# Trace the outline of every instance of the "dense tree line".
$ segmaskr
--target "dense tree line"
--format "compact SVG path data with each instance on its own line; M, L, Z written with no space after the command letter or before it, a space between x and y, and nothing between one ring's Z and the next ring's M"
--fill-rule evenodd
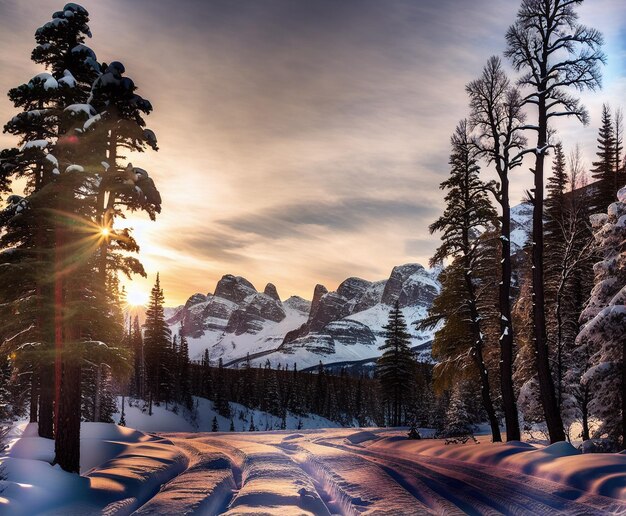
M441 186L446 192L446 209L430 230L442 233L442 244L432 262L451 261L441 276L442 291L422 326L438 326L434 342L435 382L450 388L470 370L483 384L483 404L492 423L493 440L499 440L490 399L500 399L495 411L503 410L508 439L520 439L519 413L528 424L544 422L551 442L573 437L569 429L578 422L583 438L606 436L625 445L623 422L624 352L613 340L622 330L622 318L617 308L606 308L611 315L596 323L598 302L611 307L619 304L624 281L614 263L624 241L603 236L612 222L618 234L621 201L615 202L619 188L626 183L621 110L612 111L608 105L603 105L596 160L591 171L593 182L589 182L578 151L573 149L569 161L553 127L554 119L573 117L586 125L589 113L568 90L596 89L600 83L599 65L604 62L602 34L579 23L576 9L583 1L523 0L515 23L508 29L506 55L518 73L514 87L496 57L490 58L479 79L467 85L470 112L469 123L463 120L452 137L451 174ZM521 165L525 159L532 162L526 201L532 210L532 231L524 249L512 253L508 177L510 170ZM478 268L479 256L493 257L494 251L500 255L500 265ZM466 154L475 156L459 166L453 157L459 153L461 140ZM491 197L498 206L498 216L480 217L480 211L493 210ZM496 301L479 307L479 294ZM552 174L546 172L546 156L552 157ZM489 372L500 375L499 382L489 381ZM497 182L484 178L495 171ZM494 243L493 232L500 232L499 242ZM490 290L497 281L499 296ZM499 335L493 340L493 329L499 327ZM602 393L600 387L611 390L611 396ZM492 276L494 268L500 270L499 278ZM474 181L458 181L471 176Z
M230 402L265 411L285 421L288 412L297 415L316 414L343 425L433 426L450 439L464 438L477 422L488 421L494 442L501 440L500 423L504 419L507 440L519 440L522 430L543 422L551 442L576 437L570 430L579 424L581 438L608 437L626 446L626 411L624 234L626 166L623 154L623 119L621 111L604 104L590 179L573 142L560 142L553 120L572 118L587 124L590 116L571 92L600 86L602 34L580 23L576 10L583 0L523 0L514 23L507 32L505 53L517 75L509 78L499 57L491 57L478 78L467 85L468 111L451 136L450 175L440 186L445 192L445 211L429 228L442 236L431 265L446 265L440 276L441 291L421 327L435 329L433 348L434 366L416 362L401 308L392 307L374 374L327 371L322 365L312 371L299 371L296 364L228 369L206 351L201 361L191 363L185 334L172 335L164 316L164 294L157 274L143 326L137 318L124 319L119 275L145 274L131 229L119 226L126 210L142 210L153 220L160 211L161 198L148 172L129 163L123 153L157 149L156 137L144 120L153 110L119 62L101 63L85 42L91 35L87 10L69 3L36 32L32 60L47 70L8 92L18 113L5 124L4 131L16 137L16 146L0 151L0 193L7 198L0 215L0 420L28 416L43 437L55 439L56 462L67 471L78 472L80 421L112 422L118 393L144 400L149 414L157 404L195 411L193 395L211 399L221 416L233 418ZM523 249L514 249L509 184L511 172L522 173L524 163L530 163L525 203L532 211L531 234Z
M226 418L234 418L228 402L234 402L249 408L267 412L284 420L288 411L297 416L316 414L345 426L383 426L394 423L385 407L384 398L378 379L366 374L349 374L345 369L338 374L329 374L321 363L315 370L299 371L296 365L278 365L274 368L268 363L261 368L244 365L238 369L224 368L220 361L215 367L206 357L199 363L190 363L191 393L213 400L217 411ZM402 417L396 421L400 426L415 421L421 426L430 426L435 423L431 413L435 403L435 398L430 388L431 364L415 364L415 381L409 385Z

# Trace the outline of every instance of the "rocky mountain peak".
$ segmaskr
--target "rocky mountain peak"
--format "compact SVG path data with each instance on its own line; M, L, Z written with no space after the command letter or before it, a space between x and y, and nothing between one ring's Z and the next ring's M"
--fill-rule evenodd
M217 284L214 295L221 298L226 299L235 303L242 303L249 295L257 293L256 288L249 281L242 277L229 274L222 277Z
M264 294L279 302L281 301L275 285L271 283L268 283L265 288L264 290Z
M189 308L191 306L207 301L207 296L204 295L200 293L196 293L189 297L184 306L185 308Z
M317 364L321 360L326 363L376 358L385 335L382 329L386 323L391 305L397 300L402 308L409 308L405 312L416 346L426 345L431 335L414 329L412 323L424 317L439 289L436 272L427 270L419 264L406 264L393 268L388 279L373 282L357 277L350 277L341 282L335 291L329 291L324 285L316 284L311 302L296 296L291 297L282 302L274 284L268 283L261 293L245 278L228 274L219 279L213 295L194 294L169 322L175 332L180 326L189 338L191 352L194 358L206 348L210 349L213 356L223 357L224 363L235 364L249 353L259 359L284 363L292 360L305 365Z
M312 316L317 312L321 298L328 293L328 289L323 285L317 284L314 289L313 297L311 303L310 317Z
M292 296L283 302L283 306L287 308L292 309L305 314L309 313L311 309L311 302L299 296Z
M405 264L393 268L390 276L386 284L382 295L381 302L387 305L392 305L398 300L400 307L411 306L417 304L430 305L434 299L438 292L438 284L430 275L422 265L418 264Z
M337 289L337 293L347 299L352 300L356 298L361 297L372 284L372 282L356 277L350 277L345 280L341 283Z

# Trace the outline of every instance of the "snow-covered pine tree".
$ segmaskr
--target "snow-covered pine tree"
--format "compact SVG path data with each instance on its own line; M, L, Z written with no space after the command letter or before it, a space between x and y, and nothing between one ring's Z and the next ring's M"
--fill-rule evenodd
M473 432L473 428L463 398L461 390L461 383L457 383L452 391L450 401L445 415L444 428L442 435L445 439L446 444L466 443L470 439L477 443Z
M376 363L376 375L380 383L384 402L388 409L388 424L395 427L403 425L404 418L416 372L416 362L411 346L411 336L409 332L401 309L397 300L389 314L387 324L383 327L384 331L385 342L378 348L383 352Z
M458 125L451 139L452 151L450 158L451 171L450 177L439 186L447 192L445 197L446 207L443 215L429 227L431 233L442 231L442 243L431 260L431 265L443 263L448 258L458 259L463 269L464 300L467 304L469 315L472 344L470 354L475 363L480 380L483 404L491 426L493 441L501 441L499 426L492 400L488 369L484 357L484 337L477 299L477 288L474 277L475 270L479 256L478 252L479 236L483 229L493 225L497 216L488 196L488 185L479 179L478 152L470 134L467 121L463 120Z
M625 362L626 350L626 297L626 186L618 192L618 201L609 205L607 214L593 215L592 220L594 235L602 260L594 264L595 284L587 305L580 318L584 325L577 339L578 347L586 349L590 359L590 367L582 377L581 384L590 386L591 398L589 408L592 414L602 422L596 432L599 437L605 435L617 441L621 439L621 448L626 450L626 366Z
M20 278L21 286L7 290L13 294L13 299L4 299L5 303L21 302L21 311L31 319L23 322L31 330L20 333L20 338L11 342L18 346L21 339L32 344L21 348L33 358L29 361L24 360L22 365L31 364L33 384L32 405L39 405L39 410L31 409L31 418L39 421L39 433L45 437L53 437L53 419L54 377L52 361L53 331L51 307L53 294L52 269L54 242L52 229L55 224L49 214L54 202L54 189L47 188L65 169L60 166L64 152L55 145L64 142L71 125L67 110L70 106L85 100L92 82L99 70L93 51L83 44L86 36L90 36L87 11L75 4L67 4L62 11L54 13L52 20L36 30L35 39L38 44L31 56L34 62L46 65L49 71L37 75L28 82L10 90L9 97L15 106L24 110L5 124L5 132L19 137L19 147L1 152L0 185L8 186L10 179L21 176L26 179L26 199L13 195L3 215L5 235L15 251L1 270L8 271L19 263L20 273L12 275ZM31 301L27 307L23 302L25 293ZM10 324L14 327L20 321L12 320Z
M547 336L553 364L557 403L567 428L576 418L575 413L578 412L575 401L567 392L565 377L573 366L575 339L579 329L578 321L585 300L589 295L593 246L593 239L588 219L590 203L585 190L574 190L572 178L578 174L577 154L573 153L570 165L571 177L565 172L563 151L557 143L552 177L548 181L548 195L546 201L545 241L547 250L546 259L545 283L547 315L551 330Z
M477 127L479 136L475 139L482 155L495 169L500 182L493 184L493 194L501 209L500 222L500 279L499 283L500 337L500 380L508 440L520 440L520 431L513 382L514 336L511 313L511 285L512 275L510 235L511 231L509 188L509 173L522 163L521 152L526 143L521 130L525 118L522 108L522 101L519 91L511 85L498 57L492 56L484 68L480 78L470 83L465 87L470 99L470 123L473 129Z
M96 193L96 217L101 228L107 229L107 235L99 243L99 272L102 283L106 281L107 269L118 269L120 260L128 257L110 257L111 250L117 255L121 251L137 252L137 247L129 229L120 230L113 227L115 217L119 215L121 206L131 210L145 210L152 220L161 209L161 197L152 179L146 170L135 167L130 163L122 164L118 163L124 158L119 151L142 152L149 147L158 151L155 133L146 128L144 117L152 111L151 103L136 93L137 88L132 79L124 76L125 68L122 63L116 61L103 66L103 73L94 81L89 100L89 106L96 114L84 123L80 130L91 143L93 166L98 168L100 177ZM132 272L144 275L143 268L134 262L126 260L126 265L131 266Z
M560 0L522 0L516 21L506 32L507 47L505 54L511 61L516 70L523 73L517 82L524 90L526 104L537 108L536 118L526 128L537 132L536 144L525 151L536 155L533 169L534 187L531 191L533 207L532 258L533 309L533 337L536 348L536 364L542 401L551 442L565 440L563 424L558 407L550 365L550 352L547 340L546 315L544 283L544 167L545 157L551 147L549 125L554 118L572 116L587 124L588 116L578 99L566 93L568 88L582 89L599 87L601 75L599 66L606 59L601 50L603 39L601 32L579 24L576 9L583 0L564 1Z
M164 295L161 287L159 274L157 273L156 281L151 291L150 298L146 312L144 344L144 355L146 370L146 383L149 407L149 414L152 415L152 404L165 400L166 391L170 382L168 364L170 346L171 332L165 321L164 314Z

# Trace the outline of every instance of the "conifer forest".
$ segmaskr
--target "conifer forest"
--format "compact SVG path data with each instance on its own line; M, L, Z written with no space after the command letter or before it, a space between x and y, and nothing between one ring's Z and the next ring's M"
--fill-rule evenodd
M626 512L626 95L626 5L616 0L519 0L509 3L356 0L158 1L86 0L82 3L0 1L3 134L0 138L0 515L312 514L621 514Z

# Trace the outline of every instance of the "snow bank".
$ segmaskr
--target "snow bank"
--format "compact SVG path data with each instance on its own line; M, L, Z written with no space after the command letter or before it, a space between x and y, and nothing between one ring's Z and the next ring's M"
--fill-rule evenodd
M619 499L626 499L626 456L621 454L582 454L569 443L561 442L538 448L527 443L516 441L505 443L493 443L483 442L479 445L470 444L462 445L445 445L441 440L423 439L418 442L396 437L385 437L376 441L372 441L368 448L400 456L422 455L484 464L553 481L587 492Z
M211 432L214 416L217 420L219 431L226 432L230 431L231 418L224 417L217 412L212 401L199 397L193 397L194 403L194 408L191 412L182 406L168 405L153 406L153 416L149 415L142 401L131 399L125 399L125 420L127 426L146 432ZM249 430L252 417L257 430L277 430L281 428L282 420L281 418L263 411L250 409L237 403L229 403L235 432L245 432ZM288 412L285 421L286 429L296 430L300 424L304 428L310 429L319 428L337 428L339 424L317 415L311 414L301 416ZM115 421L119 421L121 415L120 411L112 416ZM118 406L121 410L121 397L118 397Z
M167 440L130 429L102 423L83 423L81 429L81 471L88 472L83 476L67 473L58 466L50 465L54 458L54 441L37 437L36 425L30 424L24 427L19 437L11 443L5 455L0 457L0 465L7 480L0 481L0 514L7 510L12 515L32 515L46 512L80 514L99 512L110 509L117 514L128 514L152 497L163 483L177 475L188 464L185 455Z
M225 509L232 496L236 486L233 476L230 463L226 456L214 447L195 439L176 439L175 444L185 450L190 458L190 464L184 472L168 483L158 492L156 496L134 513L138 516L173 514L219 514Z

